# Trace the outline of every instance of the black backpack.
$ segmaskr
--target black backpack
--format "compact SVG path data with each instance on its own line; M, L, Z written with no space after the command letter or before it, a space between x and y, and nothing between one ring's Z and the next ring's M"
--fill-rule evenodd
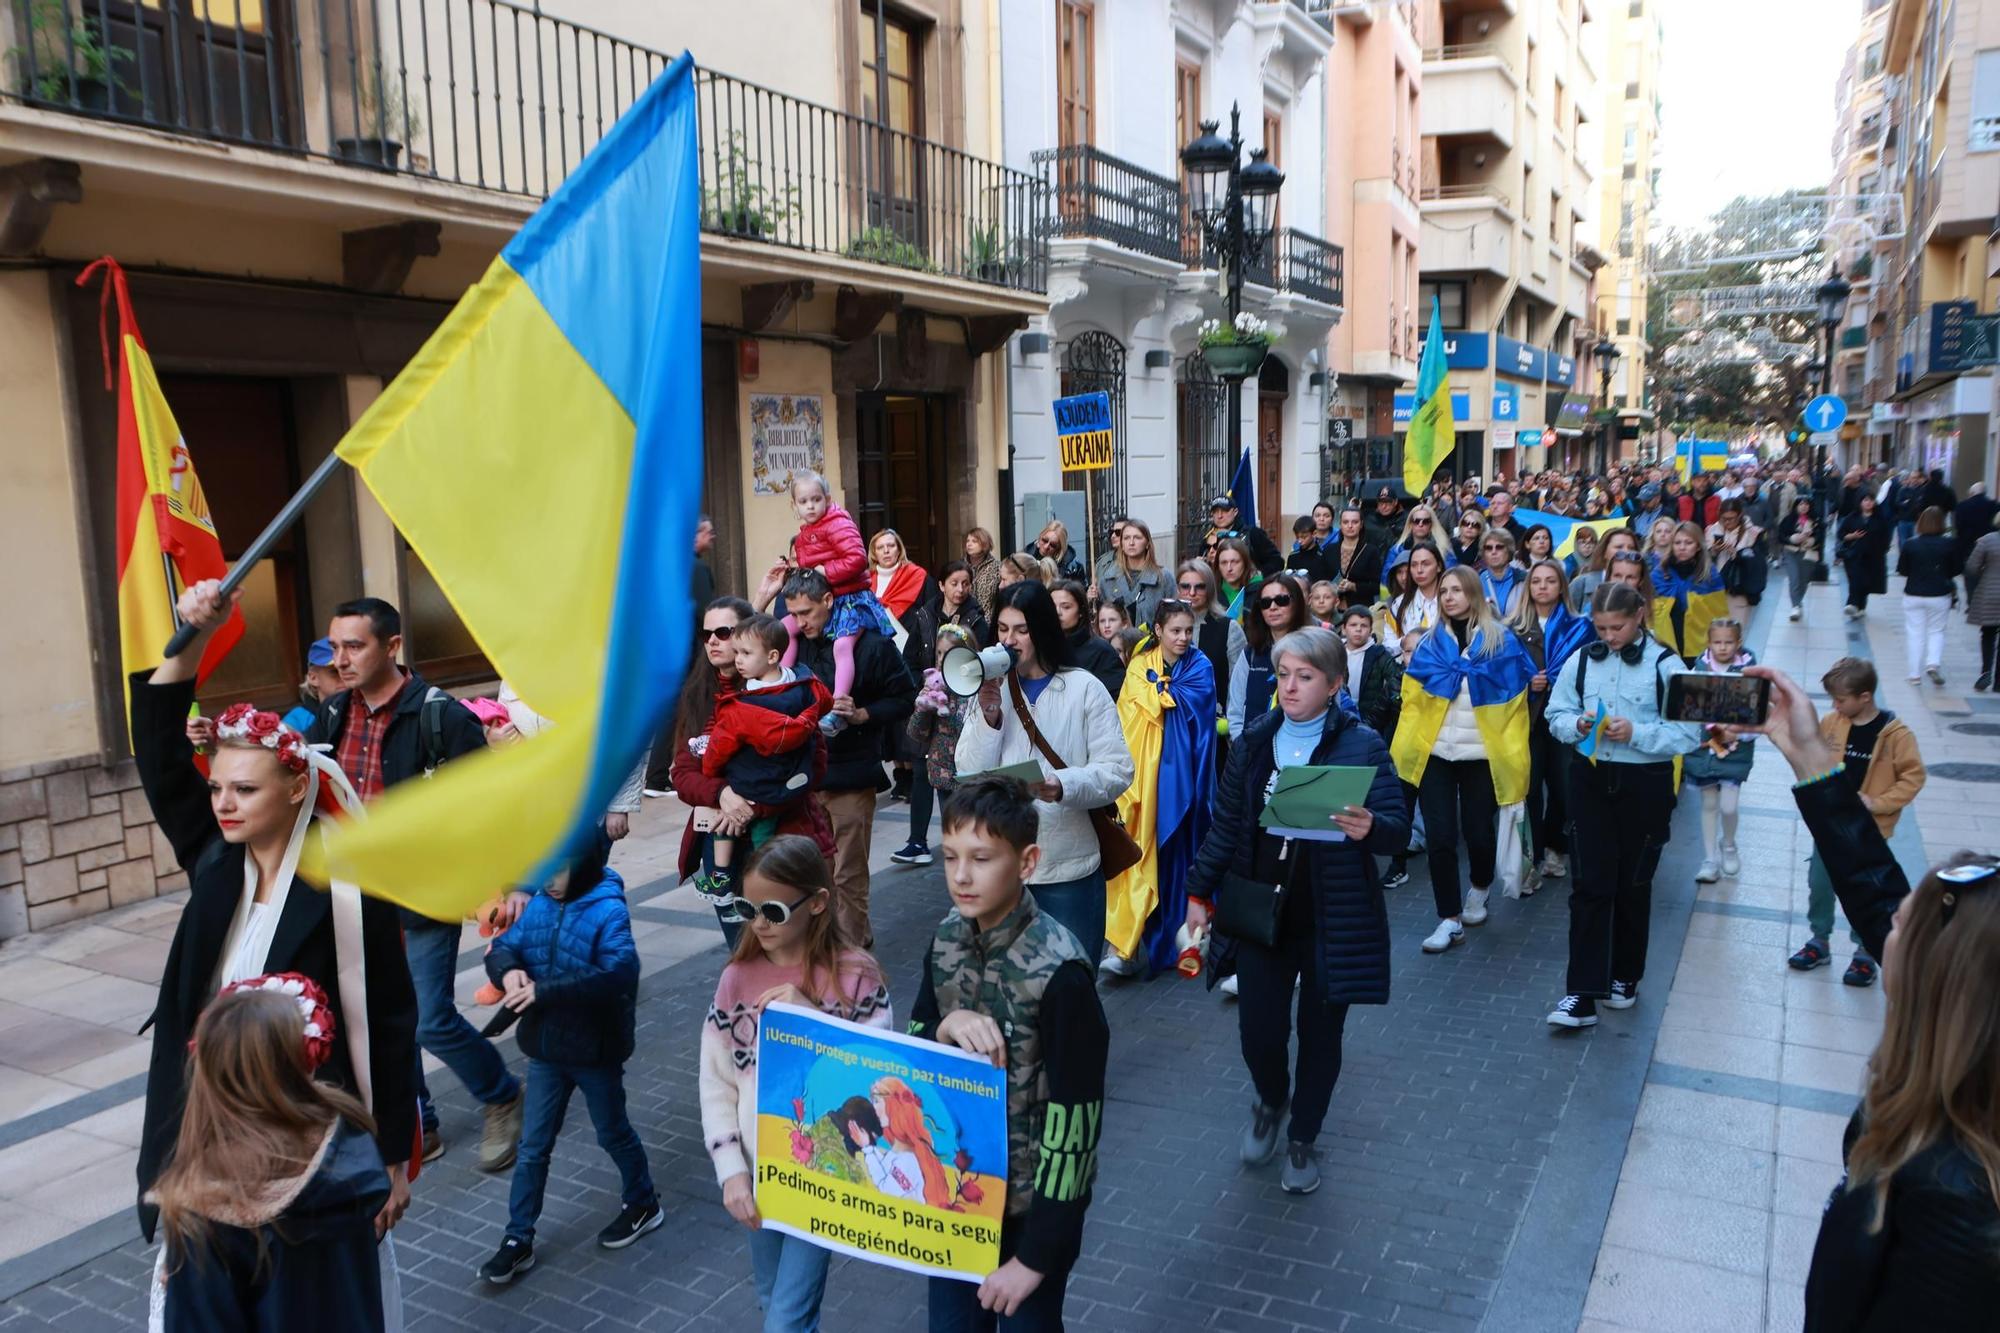
M446 708L456 700L438 686L428 686L419 713L420 751L423 761L421 776L427 780L448 757L445 741L443 720ZM331 738L339 735L344 724L345 700L341 704L328 706L326 734Z

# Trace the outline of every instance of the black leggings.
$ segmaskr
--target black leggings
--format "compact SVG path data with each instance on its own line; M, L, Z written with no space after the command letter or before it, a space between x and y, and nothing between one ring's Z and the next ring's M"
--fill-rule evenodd
M912 765L909 800L910 814L910 828L909 841L928 847L928 837L935 801L935 792L928 781L928 768Z
M1574 750L1550 737L1544 720L1536 719L1530 725L1530 781L1525 804L1535 860L1539 863L1546 852L1567 853L1569 846L1567 823L1567 787L1569 762Z
M1346 1004L1328 1004L1320 1000L1310 951L1318 946L1310 931L1288 931L1272 949L1246 941L1237 946L1236 971L1239 987L1239 1025L1242 1054L1261 1104L1280 1108L1290 1097L1291 1113L1288 1137L1292 1143L1311 1144L1317 1139L1341 1070ZM1287 1070L1294 982L1304 976L1297 990L1298 1043L1295 1080Z
M1419 786L1419 800L1425 820L1427 857L1439 918L1458 917L1463 905L1458 869L1458 853L1461 836L1468 852L1471 888L1490 889L1495 873L1498 810L1489 766L1486 760L1449 761L1432 758L1427 764Z
M1990 677L2000 668L2000 626L1981 626L1980 634L1981 674ZM1992 577L2000 577L1999 573Z

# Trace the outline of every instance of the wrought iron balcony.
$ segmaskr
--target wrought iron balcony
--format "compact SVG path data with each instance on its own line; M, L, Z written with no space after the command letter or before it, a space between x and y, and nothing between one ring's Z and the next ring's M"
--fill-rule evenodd
M28 106L533 199L546 198L667 64L669 55L507 0L100 0L2 0L14 22L3 93ZM1033 176L882 125L703 69L697 79L705 231L1037 292L1045 287L1044 199Z
M1297 229L1285 229L1280 248L1280 288L1335 306L1344 306L1344 252L1342 247Z
M1135 252L1169 260L1182 256L1183 196L1179 183L1084 144L1034 152L1032 160L1053 203L1047 226L1050 236L1098 238Z

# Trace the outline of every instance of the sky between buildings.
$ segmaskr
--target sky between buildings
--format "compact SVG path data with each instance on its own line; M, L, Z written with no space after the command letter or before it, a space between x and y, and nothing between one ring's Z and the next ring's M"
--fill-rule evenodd
M1662 83L1662 166L1655 226L1693 226L1738 194L1774 194L1793 187L1824 187L1830 177L1835 81L1859 26L1860 0L1659 0L1664 36Z

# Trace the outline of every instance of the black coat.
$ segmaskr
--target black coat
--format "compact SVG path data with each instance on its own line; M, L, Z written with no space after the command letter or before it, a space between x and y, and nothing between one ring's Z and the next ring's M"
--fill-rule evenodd
M889 784L882 767L884 760L893 757L895 740L912 712L918 684L892 640L873 630L864 630L855 636L854 703L869 714L867 722L847 727L829 740L826 772L821 791L887 790ZM823 633L816 637L801 636L795 666L809 670L832 690L834 678L833 640Z
M1968 496L1953 509L1952 519L1959 562L1962 569L1979 539L1993 530L1996 516L2000 516L2000 501L1984 494Z
M1285 558L1284 568L1298 575L1309 588L1313 583L1330 577L1326 552L1316 544L1294 548Z
M1886 593L1886 555L1893 529L1884 511L1879 508L1872 519L1866 519L1858 511L1842 519L1837 530L1836 550L1854 589L1871 594ZM1846 540L1851 533L1862 534L1853 541Z
M1954 581L1961 569L1955 545L1951 539L1941 535L1919 536L1901 544L1898 554L1897 573L1907 579L1903 593L1907 596L1954 596L1956 591Z
M1382 581L1384 561L1383 548L1364 542L1342 568L1342 544L1337 540L1325 550L1323 557L1327 572L1324 577L1338 585L1344 580L1355 584L1353 591L1337 593L1340 606L1372 605L1377 599Z
M409 671L407 685L395 705L395 711L382 742L383 785L385 789L423 773L427 766L421 712L429 686L415 671ZM484 728L468 707L447 705L440 716L444 759L450 759L485 746ZM306 735L308 743L330 743L337 749L354 692L345 689L327 700L318 720Z
M1379 643L1371 643L1365 652L1360 682L1349 680L1348 688L1366 724L1384 738L1393 736L1400 715L1401 695L1404 672L1395 654Z
M1311 758L1314 765L1371 766L1377 771L1366 801L1375 821L1364 843L1293 840L1290 855L1298 860L1289 892L1313 894L1312 915L1319 936L1311 984L1324 1003L1379 1004L1388 1002L1390 978L1389 925L1373 856L1390 856L1406 849L1411 823L1400 783L1382 736L1335 707L1328 712L1322 739ZM1214 819L1190 870L1187 895L1214 900L1229 872L1254 879L1271 861L1276 838L1257 827L1275 766L1272 743L1284 719L1276 707L1249 725L1230 750L1227 766L1215 796ZM1210 985L1233 972L1236 941L1217 931L1211 944Z
M135 761L151 810L189 878L189 895L170 948L150 1024L153 1040L137 1174L140 1195L150 1188L178 1135L184 1098L187 1049L198 1015L214 995L221 950L243 893L245 845L225 842L211 812L206 781L195 767L184 725L196 691L193 681L155 686L141 673L130 680ZM385 901L363 898L362 925L373 1098L381 1160L394 1165L409 1159L417 1125L416 999L404 952L398 909ZM333 1051L318 1076L353 1092L358 1090L348 1052L329 895L308 889L287 894L268 954L267 970L301 972L321 986L337 1019ZM141 1228L151 1240L155 1213L141 1203Z
M1072 664L1087 671L1099 680L1115 703L1119 696L1125 677L1126 665L1113 645L1080 625L1076 630L1068 632L1065 637L1071 648Z
M249 1225L232 1225L218 1219L209 1231L208 1244L172 1271L166 1284L164 1328L170 1333L248 1333L252 1330L341 1330L345 1333L367 1333L385 1328L377 1242L372 1221L387 1201L389 1186L381 1157L366 1134L344 1122L337 1127L318 1168L278 1216Z

